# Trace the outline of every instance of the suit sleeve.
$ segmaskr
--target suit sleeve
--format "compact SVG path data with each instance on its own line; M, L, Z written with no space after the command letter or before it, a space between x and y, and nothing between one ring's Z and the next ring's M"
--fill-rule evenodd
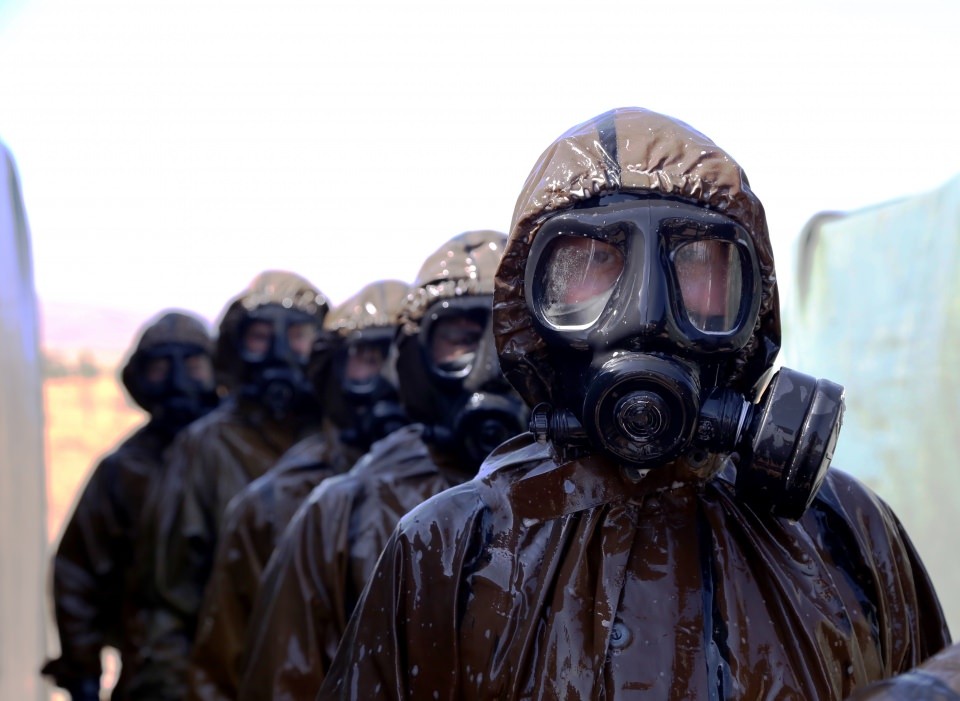
M47 664L43 672L53 677L60 686L88 678L99 678L101 671L100 653L104 646L117 643L110 637L120 626L125 561L122 517L113 501L109 487L111 479L116 479L118 457L114 455L107 458L96 467L85 487L64 532L54 558L52 575L54 610L61 648L61 658Z

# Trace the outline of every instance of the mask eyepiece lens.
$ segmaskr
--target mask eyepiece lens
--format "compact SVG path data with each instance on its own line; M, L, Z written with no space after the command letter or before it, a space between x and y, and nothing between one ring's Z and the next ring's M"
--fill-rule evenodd
M739 250L734 242L721 239L700 239L685 243L674 252L673 261L682 301L688 320L700 332L724 334L733 331L737 325L744 285L744 280Z
M551 324L559 328L585 328L595 323L603 311L624 269L624 255L616 245L590 237L565 234L556 237L546 252L543 265L539 267L537 286L538 302L544 318Z
M469 374L476 360L477 354L485 329L485 319L479 319L476 314L451 314L440 318L432 324L429 335L429 357L432 367L441 377L462 378Z

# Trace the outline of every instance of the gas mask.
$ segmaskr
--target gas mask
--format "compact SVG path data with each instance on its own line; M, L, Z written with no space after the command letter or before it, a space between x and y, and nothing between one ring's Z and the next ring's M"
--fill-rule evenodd
M599 205L557 213L541 227L527 261L524 293L538 331L555 352L551 355L564 381L563 410L536 407L531 426L537 437L571 447L594 445L626 465L640 470L660 467L683 454L738 453L737 490L743 498L768 506L779 515L797 518L813 499L831 460L843 413L843 387L787 369L778 371L756 402L731 387L737 353L750 342L757 322L761 295L760 269L751 236L736 222L716 212L681 202L618 195L602 199Z
M426 424L424 439L444 451L455 455L468 469L475 470L492 450L508 439L525 431L528 413L526 407L502 375L495 351L490 322L491 297L487 295L470 295L437 301L429 307L420 323L419 335L402 340L398 355L398 370L405 404Z
M244 366L243 394L252 398L268 410L275 419L281 419L292 413L305 414L315 412L319 406L306 371L311 351L318 334L317 322L313 316L294 308L288 308L278 304L267 304L248 312L239 329L239 354Z
M335 414L343 414L340 438L349 445L366 450L374 442L408 424L409 420L401 407L395 386L386 378L384 373L392 341L397 329L393 327L374 327L353 332L341 345L336 353L333 370L334 381L339 383L339 402L343 404Z
M188 424L212 410L219 402L215 391L210 353L196 344L170 342L152 346L147 350L138 351L132 376L136 386L137 397L150 412L154 423L171 433L175 433Z

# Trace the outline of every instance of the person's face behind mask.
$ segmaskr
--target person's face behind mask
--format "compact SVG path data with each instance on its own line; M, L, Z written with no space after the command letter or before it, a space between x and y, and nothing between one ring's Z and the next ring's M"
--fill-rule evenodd
M588 237L566 236L558 238L551 250L544 275L543 308L544 316L557 326L570 327L585 327L595 322L602 312L623 269L624 263L623 253L615 245Z
M312 348L317 336L317 326L313 323L291 323L284 328L275 329L275 324L268 321L257 320L250 323L243 334L242 349L244 357L256 360L266 359L274 346L274 333L285 335L285 345L289 352L289 358L304 362L308 359Z
M201 348L187 344L167 343L145 352L140 362L140 391L148 398L151 414L156 422L172 431L176 431L211 410L218 402L214 388L214 373L210 355Z
M759 271L749 235L728 218L697 207L676 203L620 203L581 209L559 215L544 226L531 252L527 298L547 336L559 342L586 344L594 348L639 347L641 337L648 346L656 345L692 356L734 351L746 344L755 323L759 297Z
M562 400L576 421L540 421L540 425L557 427L553 435L574 441L580 423L589 442L627 464L644 469L664 465L696 445L711 450L763 454L765 461L784 466L792 459L779 448L784 431L813 443L794 454L812 456L802 466L779 469L781 475L801 474L802 488L780 498L791 514L805 504L827 466L842 412L842 388L785 369L758 407L731 386L737 355L751 339L759 314L761 279L752 237L739 224L721 214L692 204L656 199L618 198L610 202L557 214L542 226L528 259L525 294L539 332L555 352L554 360L565 381Z
M183 361L183 370L187 378L201 386L212 387L214 379L212 363L208 354L197 352L184 356ZM144 369L144 379L147 383L160 385L166 383L171 376L173 359L169 357L160 356L147 359Z
M379 376L383 370L386 359L386 350L383 344L363 342L348 345L346 353L346 360L344 372L344 379L348 385L365 386Z
M486 456L504 441L526 430L527 410L501 373L495 352L490 320L490 296L475 296L437 302L428 309L424 317L417 342L420 349L420 369L413 374L422 379L400 377L402 382L421 388L420 393L429 393L431 408L428 424L430 441L446 452L456 456L466 471L475 470Z
M279 420L293 412L313 412L317 408L313 389L308 379L306 370L313 346L318 336L318 324L305 313L275 305L268 305L253 311L242 329L240 339L240 355L245 365L247 380L244 389L245 394L253 397L262 404Z
M484 325L475 314L471 315L463 315L449 316L439 319L433 326L429 341L431 363L442 376L463 377L469 373L474 363L479 345L484 332Z
M395 327L379 327L352 334L344 341L334 365L334 375L340 390L330 400L337 406L333 410L334 421L340 426L342 441L362 450L368 450L370 445L409 423L397 396L396 386L387 378L386 367L392 338L395 334Z

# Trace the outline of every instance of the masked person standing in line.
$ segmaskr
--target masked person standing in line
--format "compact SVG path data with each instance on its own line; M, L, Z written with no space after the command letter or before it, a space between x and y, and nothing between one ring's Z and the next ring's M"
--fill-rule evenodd
M496 282L493 318L500 362L507 377L533 409L531 430L490 455L476 479L436 497L405 516L392 536L361 599L318 698L407 699L842 699L861 685L905 671L939 650L949 639L940 606L924 568L892 511L856 479L828 467L842 413L842 387L785 368L773 372L781 335L776 278L764 211L739 166L712 141L682 122L640 108L607 112L566 132L546 150L524 184Z
M53 563L53 597L62 655L44 666L43 673L69 692L74 701L92 701L100 698L101 652L108 645L120 651L121 674L111 696L115 701L129 698L128 688L137 673L136 661L147 612L136 582L150 575L135 571L135 550L140 539L141 515L151 486L164 476L165 454L176 434L189 423L217 405L212 360L213 342L204 324L191 314L170 311L145 325L120 377L128 393L150 416L149 421L101 461L90 476L62 536Z
M453 237L427 259L404 306L396 342L396 362L401 402L414 423L377 443L349 474L322 483L309 497L284 534L268 566L251 621L240 699L311 698L316 694L352 610L388 536L404 513L429 497L473 477L485 456L503 441L524 430L528 410L503 377L494 351L490 317L494 274L506 236L493 231L472 231Z
M252 482L230 502L224 519L212 572L205 593L189 668L187 700L237 699L241 657L250 613L260 586L260 577L277 540L299 506L312 489L327 478L346 471L374 440L408 423L400 411L395 388L383 374L388 349L396 332L399 308L407 293L407 284L391 280L372 283L328 314L324 321L325 332L315 345L310 372L324 415L324 430L296 443L267 473Z
M204 591L211 569L223 517L228 502L251 481L264 473L296 442L317 429L318 402L307 376L307 364L328 306L323 294L302 278L289 272L268 271L255 278L246 291L228 305L221 320L215 361L222 380L231 389L231 398L181 434L171 451L169 476L155 498L155 549L157 606L152 617L143 654L152 675L137 692L145 699L184 698L188 660Z

